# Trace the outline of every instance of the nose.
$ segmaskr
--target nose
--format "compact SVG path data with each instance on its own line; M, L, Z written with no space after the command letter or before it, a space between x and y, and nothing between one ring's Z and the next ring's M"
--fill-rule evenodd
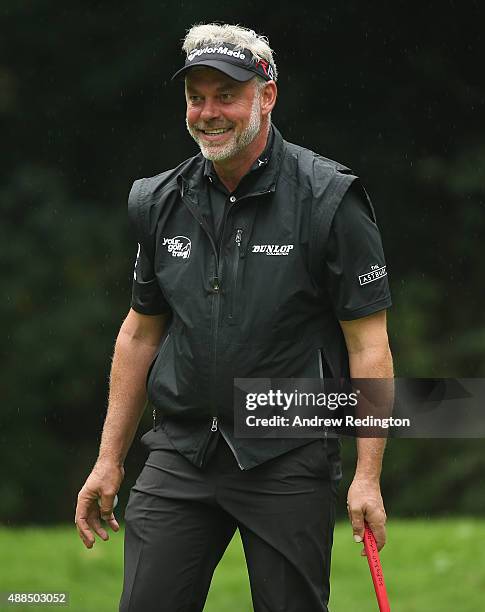
M206 97L201 111L200 116L202 120L208 122L220 116L219 106L215 100L208 97Z

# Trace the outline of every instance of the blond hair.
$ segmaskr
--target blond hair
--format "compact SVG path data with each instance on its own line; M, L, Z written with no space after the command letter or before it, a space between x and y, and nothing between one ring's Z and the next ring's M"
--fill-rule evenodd
M236 49L248 49L252 54L255 60L264 60L268 62L272 65L274 72L274 80L277 80L277 70L273 55L274 53L269 44L268 38L255 32L254 30L237 25L211 23L209 24L198 24L193 26L188 30L183 42L182 49L188 56L191 51L202 46L213 44L231 44L236 46Z

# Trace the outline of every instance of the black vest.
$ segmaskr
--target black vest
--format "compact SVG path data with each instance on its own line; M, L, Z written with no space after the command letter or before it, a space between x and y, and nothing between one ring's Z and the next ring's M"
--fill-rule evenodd
M135 181L129 197L129 212L139 240L153 259L157 280L172 311L171 322L147 376L148 399L160 418L159 423L175 447L197 466L203 465L206 452L215 428L219 428L235 454L241 468L249 468L310 441L306 439L244 439L233 437L233 378L284 378L349 377L346 345L325 284L324 269L325 248L334 214L349 187L356 178L348 168L306 149L284 141L275 127L275 137L271 158L263 173L255 172L247 192L233 202L227 214L218 248L202 213L207 207L203 156L199 154L172 170L154 177Z

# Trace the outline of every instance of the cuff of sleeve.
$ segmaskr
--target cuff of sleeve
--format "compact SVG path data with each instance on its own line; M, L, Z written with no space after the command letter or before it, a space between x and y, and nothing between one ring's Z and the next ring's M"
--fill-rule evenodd
M337 313L338 320L345 321L351 320L358 319L363 317L388 308L392 305L392 301L390 296L386 296L386 297L367 305L361 307L356 309L341 311Z
M141 314L148 315L156 315L165 314L170 312L170 307L160 307L162 306L155 307L147 305L140 305L142 304L131 302L131 308L135 311Z

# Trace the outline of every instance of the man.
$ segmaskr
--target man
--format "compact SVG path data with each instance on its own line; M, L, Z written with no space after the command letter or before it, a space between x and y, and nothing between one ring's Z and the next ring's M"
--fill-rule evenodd
M341 478L340 443L334 436L320 439L246 439L234 437L233 378L392 377L392 361L387 339L385 309L391 305L382 249L372 207L358 180L346 167L285 141L270 119L277 97L277 70L267 39L239 26L208 24L192 27L185 39L186 65L173 76L185 80L187 128L202 152L166 173L134 182L128 206L139 244L133 284L132 307L118 334L112 366L109 403L97 462L79 495L75 521L84 544L91 549L95 533L107 541L102 519L115 531L119 530L112 504L123 478L123 462L134 437L147 397L153 416L153 429L141 439L151 453L131 493L126 512L125 571L120 610L202 611L214 569L237 528L241 532L248 568L255 612L283 610L313 612L327 611L331 552L338 485ZM380 550L384 546L386 518L379 485L384 440L358 438L358 464L348 495L348 509L355 541L362 542L365 518L373 530ZM362 275L379 268L370 282L361 282Z

